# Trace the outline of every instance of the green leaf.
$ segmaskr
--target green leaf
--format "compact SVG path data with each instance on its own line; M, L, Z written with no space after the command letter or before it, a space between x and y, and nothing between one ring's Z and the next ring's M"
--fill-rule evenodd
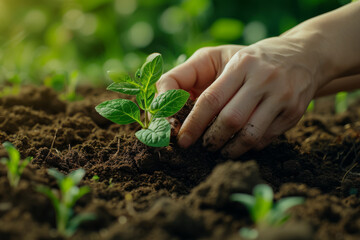
M136 95L136 100L138 104L141 109L146 110L150 107L150 105L152 102L155 96L156 92L156 86L154 85L148 88L147 94L147 98L146 101L144 97L145 93L143 92L140 94Z
M152 53L154 54L149 55L146 61L143 65L140 71L141 78L142 84L143 82L144 89L146 89L150 86L156 83L160 78L163 72L163 62L161 54L157 53Z
M91 213L81 213L83 214L79 214L71 219L68 224L68 226L66 230L66 235L69 236L73 235L76 231L78 227L82 222L87 221L94 220L96 219L96 215Z
M141 121L140 120L140 111L137 105L133 102L129 100L125 99L116 99L112 100L106 101L100 104L95 107L96 111L102 116L118 124L127 124L135 122L137 122L142 125Z
M303 204L305 200L304 199L303 197L288 197L286 198L281 199L275 204L274 209L277 211L283 212L284 213L289 209L297 205Z
M131 95L135 95L139 93L140 92L140 88L136 85L133 83L124 82L120 83L114 83L110 84L107 88L107 90L109 90L126 94Z
M75 185L79 184L81 180L84 176L85 174L85 170L81 168L80 168L76 170L71 172L67 177L71 178L74 184Z
M154 118L167 117L174 115L177 112L184 106L186 102L190 95L189 93L183 90L179 89L175 90L169 90L161 94L152 102L151 107L151 114L152 112Z
M241 236L246 239L256 239L258 237L259 233L257 229L247 228L248 227L244 227L239 230L240 237Z
M273 205L273 191L271 187L265 184L259 184L253 189L253 194L255 198L255 204L253 208L252 215L251 213L254 222L256 223L263 220L266 216L271 210Z
M28 164L32 161L33 157L27 157L27 158L23 160L19 167L19 172L21 175L23 171Z
M79 188L77 187L76 187L77 189L76 194L75 194L72 196L71 205L74 205L81 197L90 192L90 188L87 186L83 186Z
M20 154L14 146L9 142L4 142L3 145L6 150L8 153L11 164L12 165L17 166L19 164L20 160Z
M36 191L37 191L44 194L45 195L50 199L56 211L60 210L59 209L60 200L58 198L54 193L53 190L46 186L40 185L38 186L36 186Z
M168 146L170 141L170 137L171 127L169 123L166 119L162 118L158 118L151 122L148 129L144 129L140 130L135 134L138 139L145 144L152 147L161 147Z
M58 182L60 185L60 183L65 177L65 175L58 171L54 168L50 168L52 169L48 169L47 171L49 175L55 178Z
M130 76L126 74L122 73L124 72L111 71L107 71L107 74L110 79L116 83L131 82L133 82Z
M253 206L254 208L255 203L255 199L252 195L239 193L235 193L237 194L232 194L230 197L231 200L234 201L239 202L245 205L249 212L251 213Z

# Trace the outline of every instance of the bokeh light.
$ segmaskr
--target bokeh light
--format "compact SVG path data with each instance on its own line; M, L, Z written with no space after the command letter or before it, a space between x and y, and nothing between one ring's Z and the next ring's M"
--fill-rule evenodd
M164 57L166 70L168 70L186 59L200 47L224 44L251 44L264 38L278 35L307 19L339 7L351 0L330 0L264 1L200 0L179 0L175 1L159 0L59 0L53 1L39 0L0 0L0 86L17 75L22 82L42 84L49 76L79 70L79 79L81 83L102 84L106 81L104 72L111 68L132 73L136 70L147 55L153 52L161 52Z

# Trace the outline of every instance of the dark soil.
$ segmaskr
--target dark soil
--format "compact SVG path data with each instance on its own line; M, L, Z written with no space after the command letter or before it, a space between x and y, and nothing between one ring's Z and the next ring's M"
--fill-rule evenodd
M263 230L260 234L260 239L321 239L325 240L360 239L360 202L359 198L360 178L360 118L360 108L355 106L342 115L307 114L297 126L261 152L250 152L234 161L222 158L219 154L207 152L199 143L186 150L177 147L174 138L169 147L157 149L145 146L134 137L134 133L139 127L135 125L122 126L114 124L99 116L93 107L104 100L119 98L118 94L90 88L80 89L85 100L69 103L61 102L54 92L46 88L25 87L19 95L0 99L0 142L10 141L20 150L22 157L33 156L33 160L26 169L17 189L12 189L8 184L5 165L0 165L0 240L62 239L55 230L55 214L49 199L34 190L36 185L43 184L56 188L56 181L47 175L46 168L56 168L66 174L78 168L84 168L87 174L81 184L91 186L91 193L78 200L74 212L91 212L96 214L97 220L82 224L77 233L70 239L157 239L239 239L238 228L253 226L245 207L228 200L232 193L243 192L250 193L256 184L266 182L274 188L277 199L288 196L302 196L306 198L306 204L292 208L292 218L283 227ZM8 156L4 149L0 147L0 158ZM187 111L178 114L178 120L183 120ZM99 181L92 180L93 175L99 175Z

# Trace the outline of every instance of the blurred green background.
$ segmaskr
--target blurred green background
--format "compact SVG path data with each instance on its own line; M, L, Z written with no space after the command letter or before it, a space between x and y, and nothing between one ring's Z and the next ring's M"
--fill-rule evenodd
M271 1L263 0L244 1L226 0L0 0L0 83L17 82L41 84L48 79L56 75L67 73L78 76L79 82L100 85L107 83L104 73L109 69L120 70L132 73L140 66L147 55L153 52L159 52L163 54L166 70L183 61L200 47L230 43L239 44L250 44L267 37L278 35L297 24L312 17L339 7L349 2L345 0L300 0L286 1L275 0Z

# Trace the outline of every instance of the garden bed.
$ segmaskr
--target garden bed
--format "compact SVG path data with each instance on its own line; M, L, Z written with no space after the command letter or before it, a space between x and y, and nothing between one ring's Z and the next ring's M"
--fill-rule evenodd
M126 126L113 124L96 113L94 106L105 100L119 98L118 94L98 89L82 88L80 93L85 99L71 103L59 101L55 92L47 88L24 87L19 95L0 98L0 142L10 141L18 148L23 157L34 156L33 160L25 170L18 188L14 190L9 186L4 165L0 165L0 239L62 239L55 230L55 213L49 200L33 188L40 184L56 187L56 181L47 175L47 168L56 168L65 174L81 167L87 172L82 184L91 186L91 193L80 199L74 212L91 212L96 214L96 220L82 224L73 239L239 239L238 230L245 226L251 227L251 221L245 207L230 201L229 197L232 193L243 192L250 193L256 184L264 182L272 186L276 193L276 199L288 196L304 196L307 202L292 209L292 219L280 228L264 230L260 235L260 239L360 239L360 209L359 204L360 168L357 164L360 160L360 107L353 107L342 115L324 114L307 114L296 127L261 152L250 152L234 161L222 158L220 154L207 152L199 143L186 150L177 147L173 138L169 147L157 149L145 146L135 138L134 133L138 128L135 124ZM181 122L191 107L190 103L176 116ZM7 156L5 149L0 149L0 158ZM95 174L100 180L93 180Z

